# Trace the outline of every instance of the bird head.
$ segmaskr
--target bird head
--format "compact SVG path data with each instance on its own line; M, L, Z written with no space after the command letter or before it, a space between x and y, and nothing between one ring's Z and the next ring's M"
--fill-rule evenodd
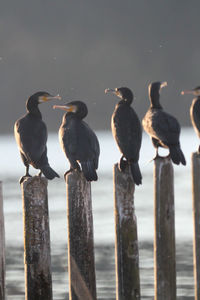
M149 95L152 93L157 92L155 93L160 93L160 91L162 88L167 86L167 82L166 81L162 82L159 81L157 82L150 83L148 88L149 90Z
M53 96L48 93L49 92L39 91L30 96L27 101L26 106L28 111L32 111L36 109L38 105L38 104L47 102L48 101L56 99L60 100L62 98L59 95Z
M111 92L121 99L126 102L131 103L133 99L133 94L131 90L129 88L125 87L121 87L119 88L111 89L109 88L105 89L105 93Z
M87 115L88 111L87 107L85 103L81 101L73 101L63 105L55 105L54 104L53 109L60 109L65 111L65 112L74 114L80 118L82 119L83 118Z

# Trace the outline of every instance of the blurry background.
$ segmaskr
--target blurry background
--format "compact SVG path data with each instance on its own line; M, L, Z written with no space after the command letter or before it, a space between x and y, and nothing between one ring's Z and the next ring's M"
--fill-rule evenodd
M167 111L172 112L180 121L182 125L190 124L188 111L191 97L180 95L181 90L195 87L200 84L199 75L200 64L199 55L200 38L199 13L200 5L199 1L173 0L164 1L152 0L103 0L99 1L89 0L80 1L52 0L38 0L32 1L20 0L14 1L9 0L1 2L0 19L0 79L1 101L0 133L13 132L13 121L25 113L25 102L29 95L39 90L45 90L51 93L59 93L65 102L76 99L83 100L88 104L89 112L88 121L94 129L110 129L110 117L117 99L104 95L104 88L111 87L127 86L132 89L136 97L134 105L140 117L143 117L149 105L147 94L147 86L151 81L160 80L168 81L168 87L162 91L162 104ZM57 131L59 126L62 112L52 111L52 103L41 107L43 115L50 131Z
M118 99L113 96L105 96L104 89L110 87L127 86L133 90L135 97L134 106L141 120L149 106L147 87L150 82L159 80L168 82L168 87L162 90L161 101L164 108L178 118L182 126L190 126L189 109L192 100L192 96L180 96L181 91L200 85L199 73L200 63L199 14L200 2L183 0L99 0L70 1L62 0L1 1L0 12L0 96L1 101L0 124L0 178L3 182L4 208L5 215L7 274L6 283L8 300L24 300L23 231L21 193L18 181L25 171L13 135L13 123L25 113L25 100L36 91L43 90L53 94L59 93L63 98L62 103L74 100L82 100L87 103L89 111L86 121L96 130L101 146L100 162L98 171L99 181L92 184L92 193L94 224L94 233L98 299L115 300L114 231L113 183L112 172L113 164L119 160L120 155L110 131L110 117ZM57 133L64 112L52 110L54 102L39 106L49 131L48 146L48 155L51 166L60 174L61 178L50 181L48 187L51 236L54 300L65 299L68 291L67 274L67 228L65 184L62 176L69 166L58 142ZM187 161L187 166L174 166L175 174L175 190L178 300L194 300L194 287L192 257L192 240L193 236L192 215L191 171L190 159L191 153L197 149L199 141L192 128L184 128L181 133L181 145ZM152 300L154 295L153 250L154 223L153 210L153 163L148 163L155 153L148 135L144 134L140 156L140 165L143 178L143 185L135 188L135 205L138 222L142 299ZM33 176L37 171L31 168L30 172Z

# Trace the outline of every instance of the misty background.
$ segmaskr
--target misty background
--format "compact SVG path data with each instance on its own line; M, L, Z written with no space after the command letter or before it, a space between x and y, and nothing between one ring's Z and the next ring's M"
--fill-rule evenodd
M150 82L159 80L168 82L168 87L162 90L161 101L164 108L178 118L182 126L190 126L189 109L193 96L180 96L181 90L193 88L200 85L199 71L200 67L200 41L199 37L200 29L200 21L199 17L200 5L199 1L177 0L160 1L156 0L86 0L82 1L50 0L36 0L32 1L22 0L13 1L7 0L1 2L0 19L0 82L1 104L0 133L12 133L14 121L25 114L25 102L30 95L39 90L47 91L52 94L60 94L63 98L62 103L74 100L82 100L86 102L89 110L89 114L86 120L93 129L110 129L110 120L117 98L113 96L105 96L104 89L125 86L131 88L135 96L133 105L141 120L149 106L147 87ZM57 132L64 112L51 109L56 101L39 106L49 131Z

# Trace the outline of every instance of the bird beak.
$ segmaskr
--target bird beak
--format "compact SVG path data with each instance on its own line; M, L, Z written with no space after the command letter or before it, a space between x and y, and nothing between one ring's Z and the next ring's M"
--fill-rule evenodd
M181 94L181 95L190 94L194 94L194 90L184 90L186 91L182 91Z
M122 97L120 92L119 92L117 88L116 89L112 89L109 88L105 89L105 94L109 93L110 92L121 98Z
M76 106L74 105L55 105L54 104L53 109L59 109L69 112L76 112Z
M44 98L46 98L46 101L49 101L57 99L57 100L61 100L61 96L59 94L55 96L50 95Z
M106 94L110 92L114 93L115 95L116 91L113 89L108 88L106 89L105 90L105 94Z
M56 100L61 100L61 97L58 95L54 96L50 95L46 96L43 96L39 98L39 103L47 102L53 100L58 99Z
M166 87L167 86L167 82L165 81L166 82L162 82L160 86L160 88Z

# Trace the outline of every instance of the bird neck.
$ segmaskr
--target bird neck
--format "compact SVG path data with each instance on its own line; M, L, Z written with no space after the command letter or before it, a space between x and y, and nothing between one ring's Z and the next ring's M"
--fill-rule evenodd
M67 123L71 121L72 120L80 120L80 121L82 120L75 115L76 114L69 112L71 113L68 112L64 114L63 117L63 123Z
M28 99L26 106L27 112L31 115L38 118L42 119L42 115L38 107L38 104L33 104L33 102L30 102Z
M130 99L121 99L118 103L118 105L125 105L130 106L132 102L132 100Z
M160 104L160 96L159 92L151 92L149 96L151 105L149 106L152 108L162 109L162 106Z

